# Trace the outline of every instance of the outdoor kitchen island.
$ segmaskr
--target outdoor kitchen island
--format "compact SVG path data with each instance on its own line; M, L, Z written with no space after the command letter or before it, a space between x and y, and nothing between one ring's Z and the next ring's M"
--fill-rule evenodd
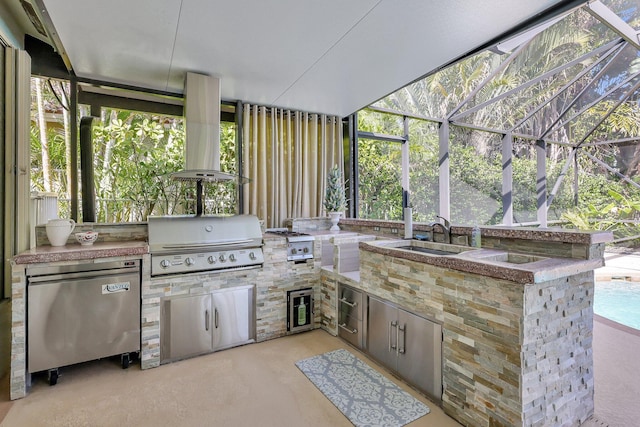
M465 246L401 240L360 241L360 259L359 290L441 324L443 336L442 405L446 413L466 426L542 426L555 425L578 426L594 413L594 381L592 349L594 269L603 265L604 243L612 238L609 233L586 233L532 229L482 228L482 249ZM469 227L451 227L452 236L471 235ZM420 252L420 246L428 252L434 249L452 252L436 255Z

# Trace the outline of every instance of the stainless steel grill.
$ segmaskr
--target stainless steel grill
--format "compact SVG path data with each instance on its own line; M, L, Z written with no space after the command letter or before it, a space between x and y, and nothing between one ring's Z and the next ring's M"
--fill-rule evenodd
M264 261L262 246L262 234L257 216L249 215L230 216L170 216L148 217L148 225L149 245L151 257L151 276L214 270L222 270L260 267Z

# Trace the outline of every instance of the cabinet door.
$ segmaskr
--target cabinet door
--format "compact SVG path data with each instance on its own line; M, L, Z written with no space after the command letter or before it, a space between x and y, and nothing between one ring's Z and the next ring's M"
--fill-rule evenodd
M441 369L441 356L442 338L441 325L399 309L398 314L398 350L399 356L397 370L400 375L422 391L439 400L442 396Z
M244 288L240 289L232 289L212 292L213 302L213 349L216 350L246 343L250 341L250 308L252 305L252 289Z
M169 298L163 300L161 319L161 329L162 333L161 346L161 360L174 360L208 352L212 349L212 321L211 294L194 296Z
M398 309L373 297L369 297L368 308L368 319L367 348L370 355L384 365L392 369L396 370L397 350L397 315Z

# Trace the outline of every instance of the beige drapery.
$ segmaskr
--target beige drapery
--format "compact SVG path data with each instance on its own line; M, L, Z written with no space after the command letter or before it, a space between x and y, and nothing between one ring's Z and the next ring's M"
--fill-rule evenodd
M323 205L327 173L334 164L343 169L342 129L340 117L316 114L245 104L243 108L243 175L251 180L244 188L244 213L254 214L265 222L266 227L281 227L283 219L326 216Z

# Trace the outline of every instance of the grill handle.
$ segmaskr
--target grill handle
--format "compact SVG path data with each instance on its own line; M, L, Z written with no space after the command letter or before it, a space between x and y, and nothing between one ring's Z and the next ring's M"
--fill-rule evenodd
M225 241L217 242L204 243L184 244L170 244L162 245L162 248L171 250L178 249L186 249L188 250L200 248L215 248L231 246L238 246L255 247L254 240L248 239L244 239L242 240Z

